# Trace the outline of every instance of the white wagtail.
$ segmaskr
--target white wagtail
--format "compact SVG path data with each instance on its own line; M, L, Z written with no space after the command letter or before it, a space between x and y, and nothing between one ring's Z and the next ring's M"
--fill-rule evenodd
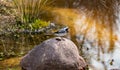
M63 36L67 35L67 34L69 30L69 28L67 27L65 27L55 32L54 35L59 36Z

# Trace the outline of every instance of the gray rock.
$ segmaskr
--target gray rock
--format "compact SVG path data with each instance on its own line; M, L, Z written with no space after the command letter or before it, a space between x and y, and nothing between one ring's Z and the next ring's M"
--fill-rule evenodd
M37 46L33 49L26 55L23 57L20 63L22 68L22 70L85 70L86 64L84 60L80 55L79 57L79 53L77 48L75 44L71 41L65 38L59 37L54 37L56 38L49 39L45 41L39 45Z

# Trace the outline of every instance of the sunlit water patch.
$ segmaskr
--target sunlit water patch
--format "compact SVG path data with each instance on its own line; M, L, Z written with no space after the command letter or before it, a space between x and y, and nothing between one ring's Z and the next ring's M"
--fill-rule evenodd
M81 16L83 17L78 17L78 20L77 18L74 26L76 30L77 40L80 44L84 44L82 45L82 49L83 55L82 55L86 60L90 68L90 69L95 70L109 70L113 69L118 70L120 69L120 23L119 25L120 21L120 11L118 14L117 12L118 19L116 19L116 21L118 29L114 30L114 33L117 35L113 36L113 39L115 42L113 49L109 51L110 45L109 41L109 37L110 31L106 28L104 28L104 25L99 24L99 21L98 24L96 24L96 22L94 23L95 18L92 23L88 21L87 23L86 21L87 17L84 15ZM100 31L99 36L101 36L103 37L100 37L100 41L99 42L99 37L96 36L97 29L101 29L98 32ZM82 43L80 42L84 41L84 43ZM84 31L88 30L87 31L87 32ZM97 27L95 26L97 25ZM85 36L85 40L84 38ZM102 46L101 44L102 42Z
M116 19L116 21L118 29L117 30L114 26L113 28L115 28L112 33L112 39L111 36L111 32L110 28L109 23L115 19L111 20L110 21L109 17L112 18L108 15L110 14L106 15L107 14L103 13L96 11L91 11L87 12L90 13L89 15L84 12L79 10L79 11L75 9L61 8L57 9L57 7L53 12L55 15L55 19L54 19L56 23L65 25L69 27L70 29L70 35L72 40L78 47L80 44L81 49L78 50L82 51L81 57L82 56L83 56L88 64L90 69L95 70L105 70L116 69L120 69L120 64L119 60L120 56L119 57L120 51L120 33L120 29L119 25L120 21L120 13L117 12L116 16L117 14L118 19ZM76 36L77 39L72 39ZM76 40L79 43L77 44L76 44ZM93 13L94 15L94 16L92 15ZM96 17L99 16L101 17Z

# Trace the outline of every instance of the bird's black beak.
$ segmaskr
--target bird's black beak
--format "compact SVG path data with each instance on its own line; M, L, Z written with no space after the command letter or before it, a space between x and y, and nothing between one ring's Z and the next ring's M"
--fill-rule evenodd
M67 27L66 32L69 32L69 29Z

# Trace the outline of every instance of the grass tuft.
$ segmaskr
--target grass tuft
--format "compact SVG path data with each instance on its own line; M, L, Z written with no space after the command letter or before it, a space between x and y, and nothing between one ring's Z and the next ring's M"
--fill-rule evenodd
M45 12L44 11L43 9L47 7L45 6L48 6L51 2L51 0L13 0L14 5L19 13L19 17L21 22L24 23L32 23L33 22L40 17L41 14Z

